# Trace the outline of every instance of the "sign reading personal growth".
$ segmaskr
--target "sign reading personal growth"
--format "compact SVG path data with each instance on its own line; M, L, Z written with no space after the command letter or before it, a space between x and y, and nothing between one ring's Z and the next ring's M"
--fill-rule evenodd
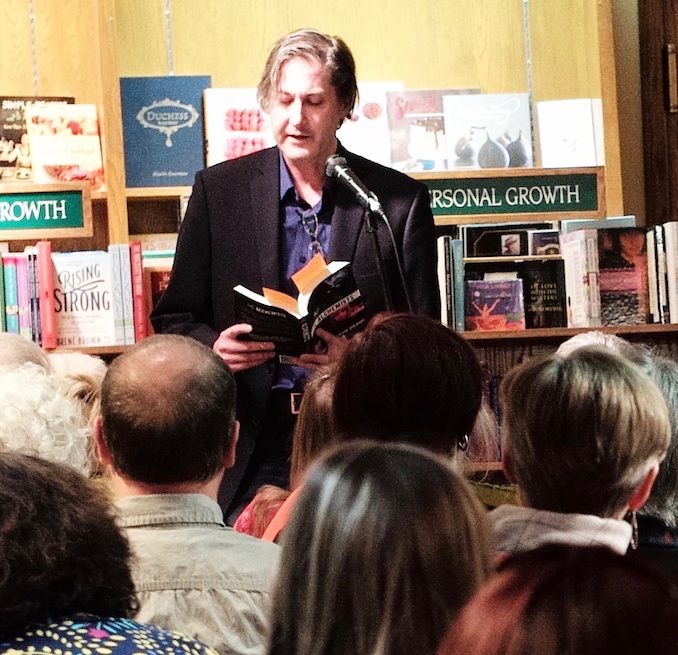
M531 169L470 171L464 172L413 175L424 182L428 186L432 213L437 217L470 217L474 220L480 217L501 218L514 218L537 214L548 214L550 218L601 218L605 216L605 206L603 192L603 168L597 168L568 170L554 169Z
M91 237L93 233L90 185L86 183L75 183L47 185L19 184L2 184L0 186L0 239L10 240L42 239L72 237Z

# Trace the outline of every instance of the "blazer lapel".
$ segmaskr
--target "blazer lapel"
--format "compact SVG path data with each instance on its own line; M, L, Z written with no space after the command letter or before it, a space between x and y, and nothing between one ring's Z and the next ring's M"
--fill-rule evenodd
M269 155L261 163L259 170L254 172L250 187L251 191L252 223L257 242L262 286L279 289L282 266L281 259L279 213L279 161L277 148L272 148Z

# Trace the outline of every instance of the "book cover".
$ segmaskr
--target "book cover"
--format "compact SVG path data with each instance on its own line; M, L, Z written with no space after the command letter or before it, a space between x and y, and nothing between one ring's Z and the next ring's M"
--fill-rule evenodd
M602 107L602 101L598 98L577 98L573 99L551 100L537 102L537 114L542 168L570 168L600 166L605 166L604 137Z
M13 253L2 253L3 278L5 302L6 328L7 332L20 334L19 315L19 308L17 278L17 268L16 255Z
M518 279L506 280L466 280L466 329L470 331L505 331L526 329L522 281Z
M88 181L93 191L105 191L104 173L96 105L90 104L52 104L27 106L25 110L28 137L31 151L33 174L33 181L37 183L48 183L78 181Z
M209 166L255 152L271 146L275 144L268 115L259 108L256 88L206 88L203 95L205 119L205 142L207 166Z
M144 293L146 304L145 312L146 318L147 332L149 335L155 333L149 318L152 311L170 282L172 263L167 264L143 261Z
M525 323L525 327L529 329L555 327L565 327L567 323L565 277L564 264L561 258L556 256L548 258L538 258L518 260L504 260L500 258L486 259L479 261L468 258L465 263L466 280L511 279L521 280Z
M443 98L450 95L479 93L479 88L445 88L441 89L416 89L387 92L387 113L391 150L391 167L405 172L424 171L439 171L448 169L448 158L444 119Z
M590 327L596 327L601 325L600 311L600 289L598 281L599 266L597 229L580 229L560 235L561 255L564 261L567 310L567 326L579 328Z
M598 229L599 279L601 306L601 320L603 325L637 325L647 323L649 311L646 233L644 228Z
M400 81L376 81L374 82L358 82L359 97L351 117L343 122L337 133L337 137L343 146L352 152L387 166L391 166L391 148L387 108L387 92L402 92L406 86Z
M444 119L448 158L448 169L504 168L509 167L516 168L533 166L533 153L529 94L525 93L446 95L443 99Z
M130 255L132 286L133 310L134 336L134 342L139 342L149 334L148 325L146 290L144 282L144 275L142 257L142 242L134 239L130 241Z
M528 230L528 254L534 256L544 256L560 254L560 240L559 242L560 232L556 229L537 229L533 230Z
M28 140L25 113L25 107L33 105L60 104L72 104L76 100L72 97L22 96L1 96L0 101L0 179L7 181L20 181L32 179L32 165L30 147Z
M633 215L626 215L624 216L615 216L602 219L564 219L560 221L560 230L562 234L581 229L631 228L636 226L636 217Z
M365 306L349 262L334 262L326 264L321 255L315 255L308 264L292 277L300 293L297 299L278 291L264 288L262 296L240 285L234 287L235 311L238 322L248 323L253 326L253 332L246 337L258 341L272 341L275 345L277 354L283 362L286 356L296 356L313 351L317 343L316 330L320 327L337 336L350 336L359 331L365 324Z
M52 253L51 242L47 240L41 240L36 243L38 282L38 288L42 342L42 347L46 349L55 349L57 344L54 287L54 269L52 259Z
M460 226L460 235L464 242L464 251L466 257L525 256L530 255L530 235L537 230L554 230L554 223L541 221L541 222L468 224Z
M196 173L205 166L205 147L202 97L203 91L212 84L210 76L168 76L164 77L124 77L120 79L126 183L127 187L191 186Z
M113 289L112 270L109 253L105 251L80 251L76 252L52 252L54 284L53 296L56 320L56 336L57 346L80 347L117 345L113 299Z

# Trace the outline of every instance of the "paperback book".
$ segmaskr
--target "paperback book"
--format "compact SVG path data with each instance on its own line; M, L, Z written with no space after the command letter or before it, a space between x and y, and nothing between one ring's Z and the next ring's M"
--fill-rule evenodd
M33 181L37 183L48 183L78 181L88 181L93 191L105 191L104 173L96 105L90 104L51 104L49 105L33 105L26 108L27 133L31 150L33 173Z
M525 93L509 93L505 94L467 94L444 96L443 102L445 133L447 142L448 168L453 169L501 168L509 167L516 168L533 166L533 157L529 94Z
M418 89L387 92L387 111L391 148L391 167L406 172L448 170L448 155L444 119L443 98L450 95L479 93L479 88L445 88L443 89Z
M207 166L209 166L255 152L274 145L274 141L268 115L260 109L255 88L206 88L203 95L205 119L205 142Z
M56 321L56 346L80 347L116 345L115 315L113 303L113 289L112 270L109 253L105 251L80 251L76 252L52 252L54 286L54 306Z
M30 146L28 139L25 112L26 107L35 105L60 104L74 103L74 97L52 97L38 96L34 97L16 96L2 96L0 100L0 179L7 181L23 181L32 179L32 166Z
M647 244L645 228L620 228L598 229L599 279L602 324L611 326L644 324L648 322L649 307L648 294Z
M504 279L500 280L466 280L466 329L470 331L499 331L522 330L526 328L522 281L518 279Z
M567 307L567 326L580 328L601 326L601 309L600 290L598 278L599 272L598 238L596 229L586 228L561 234L560 239L561 254L564 264Z
M241 285L234 287L235 312L238 322L248 323L253 326L253 332L247 336L252 340L273 342L280 360L284 362L286 357L297 357L302 354L313 352L318 342L317 329L322 328L336 336L351 336L362 328L366 321L365 306L349 262L334 262L327 264L319 253L313 257L306 266L296 273L292 278L300 293L297 299L278 291L264 288L261 295Z
M211 76L169 76L165 77L124 77L120 79L126 180L127 187L146 187L191 186L196 172L204 167L204 135L202 93L211 83Z

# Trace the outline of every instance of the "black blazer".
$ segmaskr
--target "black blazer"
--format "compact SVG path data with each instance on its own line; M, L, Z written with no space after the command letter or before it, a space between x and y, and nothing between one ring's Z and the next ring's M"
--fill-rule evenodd
M275 147L239 159L215 165L197 173L186 215L181 226L173 268L168 287L150 316L156 333L177 333L191 336L211 347L222 330L236 322L233 307L233 287L240 284L259 292L262 286L281 289L283 239L279 216L279 151ZM400 252L413 311L438 318L441 314L437 282L435 229L426 186L398 172L347 152L340 147L339 152L368 189L378 196L388 217ZM363 209L346 189L332 181L336 186L328 260L350 260L370 316L385 309L372 238L363 225ZM242 424L235 468L227 473L228 487L237 486L256 441L258 426L271 386L274 365L269 363L237 374L238 388L238 418ZM378 230L381 251L396 310L406 311L407 307L397 269L393 246L386 229Z

